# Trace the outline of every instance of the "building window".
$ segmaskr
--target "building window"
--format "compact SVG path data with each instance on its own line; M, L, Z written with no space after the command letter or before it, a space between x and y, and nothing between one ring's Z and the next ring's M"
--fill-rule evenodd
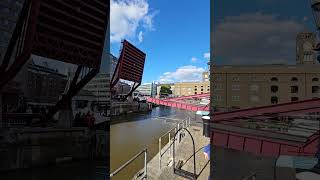
M259 78L255 76L254 76L250 78L252 79L250 80L255 81L259 81Z
M194 93L197 94L197 92Z
M300 99L297 97L291 97L291 101L293 102L294 101L298 101Z
M276 77L272 77L271 80L273 82L278 82L278 78Z
M271 98L271 104L277 104L278 102L278 97L274 96L272 97Z
M232 85L232 89L233 91L237 91L240 90L240 85Z
M239 81L241 79L238 77L232 77L232 81Z
M203 89L200 90L203 91Z
M278 86L273 85L272 87L271 85L271 92L275 93L278 92L278 88L279 90Z
M319 93L319 86L312 86L312 93Z
M250 97L250 101L253 102L259 102L259 100L260 100L258 96L253 95L251 96Z
M213 89L216 90L222 90L222 85L220 84L215 84L214 86L213 84Z
M298 93L298 86L291 86L291 93Z
M258 91L259 90L259 86L257 85L250 85L250 91Z
M213 96L213 100L216 101L221 101L222 100L221 96L217 95L215 96Z
M240 96L232 96L232 101L240 101Z
M291 81L296 82L298 81L298 78L297 77L293 77L292 76Z
M318 82L319 80L319 78L313 78L312 81L314 82Z
M221 76L216 76L214 79L217 81L221 81L222 80Z

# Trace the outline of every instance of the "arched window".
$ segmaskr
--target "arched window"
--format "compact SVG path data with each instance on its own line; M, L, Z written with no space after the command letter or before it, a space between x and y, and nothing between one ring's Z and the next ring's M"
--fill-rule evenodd
M272 77L271 80L273 82L277 82L278 80L278 78L276 77Z
M311 80L314 82L320 81L319 80L319 78L316 78L316 77Z
M312 86L312 93L319 93L320 91L320 90L319 86Z
M271 104L277 104L278 102L278 97L274 96L272 96L271 99Z
M298 86L291 86L291 93L298 93L298 89L299 90Z
M296 77L292 77L291 80L292 81L296 82L297 80L298 82L298 78Z
M272 86L271 87L271 92L275 93L278 92L278 88L279 90L278 86L274 85Z

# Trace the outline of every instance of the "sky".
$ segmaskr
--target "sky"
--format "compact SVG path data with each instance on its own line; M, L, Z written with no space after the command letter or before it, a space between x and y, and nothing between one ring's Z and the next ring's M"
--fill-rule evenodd
M314 22L309 0L248 0L244 1L234 0L214 0L213 9L213 17L211 18L213 30L213 45L213 58L216 64L291 64L295 64L296 52L296 37L297 33L304 31L314 32L316 28Z
M112 54L119 58L120 47L122 39L127 39L141 50L146 53L146 60L142 83L149 83L153 81L164 83L180 82L201 81L201 75L203 71L207 70L207 65L210 55L210 0L115 0L111 0L110 15L110 49Z

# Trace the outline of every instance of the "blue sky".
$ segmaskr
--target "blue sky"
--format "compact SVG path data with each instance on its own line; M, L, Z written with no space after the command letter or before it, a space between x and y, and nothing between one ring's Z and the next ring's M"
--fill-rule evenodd
M117 57L119 57L120 39L126 38L147 54L146 62L144 71L143 82L162 81L174 82L181 81L194 81L201 80L201 73L207 68L208 56L210 49L210 0L203 0L199 1L195 0L134 0L123 1L111 1L111 53ZM127 13L123 13L124 9L129 9Z
M249 1L227 0L214 0L213 9L213 17L212 19L214 32L214 36L213 54L216 64L263 64L278 63L295 64L295 43L297 33L304 31L315 31L315 27L309 0L261 0Z

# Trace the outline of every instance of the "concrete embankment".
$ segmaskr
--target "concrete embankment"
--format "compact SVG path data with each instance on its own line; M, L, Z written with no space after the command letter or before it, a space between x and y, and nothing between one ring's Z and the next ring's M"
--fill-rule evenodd
M115 102L111 104L110 115L112 116L116 116L123 115L131 113L140 112L150 111L152 109L152 105L151 103L147 103L129 102Z
M204 156L203 151L203 147L207 145L210 141L210 139L203 136L202 126L195 124L193 124L187 128L190 132L193 138L195 143L196 173L199 177L196 179L203 180L207 180L209 175L210 169L210 163ZM181 180L186 179L178 175L173 173L173 163L172 158L173 152L171 147L171 155L168 150L161 158L161 170L159 164L159 158L160 154L159 153L150 160L147 165L147 173L148 179L153 180ZM183 136L180 141L179 139L180 135L177 135L176 139L175 160L177 166L178 161L183 161L181 169L188 171L193 173L193 145L190 135L185 131L181 131ZM168 143L163 147L161 151L162 153L168 148L170 144ZM142 170L137 174L140 174L144 171ZM140 179L135 177L134 179Z

